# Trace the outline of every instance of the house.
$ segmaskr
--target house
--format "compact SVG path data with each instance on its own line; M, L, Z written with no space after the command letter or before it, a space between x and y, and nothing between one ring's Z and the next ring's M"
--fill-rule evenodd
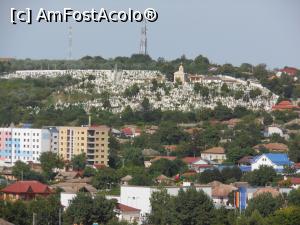
M229 200L229 194L239 189L232 185L230 185L224 184L218 181L214 181L208 184L212 186L212 198L215 205L229 206L230 205Z
M81 177L81 174L77 171L59 171L57 175L56 175L54 179L56 180L54 181L63 181L79 178Z
M284 137L284 135L283 131L280 127L276 126L271 126L267 127L264 133L264 134L266 137L270 137L275 134L279 135L280 137Z
M281 101L281 102L273 106L272 105L272 110L290 110L299 109L299 107L295 105L293 105L291 101L284 100L286 101Z
M163 148L168 152L173 152L177 150L177 145L164 145Z
M206 160L215 161L219 163L223 163L222 162L227 159L226 158L225 149L222 147L215 147L208 149L202 152L201 154L201 158Z
M289 159L287 154L283 153L268 153L260 155L259 155L253 158L253 160L251 164L251 171L258 169L259 169L260 166L268 166L272 167L278 172L282 172L285 166L291 166L292 164L292 163Z
M253 194L253 198L254 198L262 194L269 193L273 196L271 197L275 197L273 198L280 196L281 194L278 189L270 187L264 187L262 188L258 188Z
M121 130L123 135L128 138L133 138L141 135L141 129L140 129L135 126L129 126L125 127Z
M13 201L18 200L29 200L34 199L38 196L46 196L51 195L52 191L49 186L46 185L34 180L30 180L32 181L18 181L14 183L9 185L1 190L0 191L4 200L9 200Z
M260 152L262 149L266 149L271 152L287 152L288 150L288 146L282 143L269 143L265 144L260 144L253 147L254 150L256 150L256 152Z
M297 68L291 67L284 67L284 68L279 70L276 74L276 76L280 77L282 74L286 74L290 76L296 76L298 71Z
M133 177L130 175L126 175L125 177L121 178L121 185L128 185L130 181L131 181Z
M17 179L14 175L13 177L12 171L12 167L0 167L0 175L5 178L5 179L10 181L17 180Z
M213 167L213 165L208 162L210 161L206 160L205 160L200 157L186 157L181 160L187 164L189 169L198 172L196 173L200 173L209 168Z
M160 175L159 176L155 178L155 182L158 184L170 185L174 184L174 180L173 179L166 176L162 174Z
M160 191L161 189L157 186L133 186L127 185L125 186L121 185L120 195L120 199L119 203L127 205L141 210L140 215L142 218L151 212L151 206L150 199L153 192ZM185 190L191 187L187 186L182 186L184 187L176 186L167 186L165 188L168 193L169 194L173 196L177 196L179 191L182 189ZM197 185L195 184L194 186L197 191L203 190L209 197L211 197L212 189L210 185Z
M117 203L115 211L116 211L119 221L126 221L130 223L138 222L140 219L140 214L141 210L139 209L134 208L124 204L118 203Z

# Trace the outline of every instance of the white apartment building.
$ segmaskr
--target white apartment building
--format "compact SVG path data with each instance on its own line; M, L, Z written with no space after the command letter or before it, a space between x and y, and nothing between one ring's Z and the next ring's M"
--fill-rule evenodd
M50 147L51 137L50 131L47 129L20 128L19 128L0 128L0 160L5 162L3 163L8 166L14 166L15 162L19 160L24 162L28 162L39 163L39 158L42 152L50 151Z

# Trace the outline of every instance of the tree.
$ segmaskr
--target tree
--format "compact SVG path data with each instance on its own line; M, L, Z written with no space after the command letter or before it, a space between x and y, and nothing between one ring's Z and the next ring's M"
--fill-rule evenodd
M223 182L223 178L219 170L215 168L213 169L208 169L204 171L198 175L198 181L201 183L205 184L209 183L213 181L218 181Z
M169 177L171 177L186 169L187 169L185 164L180 160L171 161L166 159L161 159L154 162L153 162L149 169L149 172L152 174L158 175L163 174Z
M151 207L151 212L148 217L149 222L150 224L161 225L169 225L174 224L174 219L175 213L174 209L173 198L168 194L166 189L161 189L160 191L154 192L152 194L150 199Z
M292 225L299 224L300 218L300 208L298 207L288 207L286 208L285 208L275 211L274 215L272 215L267 219L268 224L273 225Z
M283 206L284 202L283 198L281 196L275 197L277 198L272 197L271 193L263 193L255 197L250 200L249 199L248 205L246 209L245 214L249 216L256 210L263 216L265 217L274 213L275 211Z
M12 170L13 177L14 176L19 180L37 180L41 182L45 182L45 178L39 173L31 170L29 165L21 161L17 161L13 167Z
M197 225L207 225L211 224L214 208L213 203L209 196L206 195L202 190L198 191L194 188L190 188L186 190L179 190L178 195L174 198L174 202L176 214L174 215L177 222L178 220L178 224L192 225L196 224Z
M52 152L43 152L40 157L40 160L41 166L45 175L47 179L52 179L54 175L53 169L58 168L62 168L64 164L63 163L63 162L59 157L58 155Z
M256 170L249 172L242 178L249 183L254 186L264 186L269 183L273 182L277 178L277 174L273 167L265 166L260 166L260 168Z
M300 207L300 189L294 189L290 191L287 198L288 204L292 206L296 206Z
M142 150L140 148L136 148L130 147L125 149L123 155L125 164L128 165L138 165L136 166L144 165L144 158L142 154Z
M294 135L296 136L292 136L290 140L288 145L289 147L289 153L288 151L289 157L290 159L295 162L300 162L300 135Z
M73 224L75 223L92 224L96 222L105 224L109 221L115 217L114 209L116 205L116 201L107 199L101 195L96 195L93 199L90 194L84 193L78 193L76 197L72 200L69 206L65 212L63 217L63 221L65 225Z
M26 203L20 200L18 200L14 202L5 202L1 200L0 205L0 214L2 218L12 223L20 225L27 225L31 223L32 219L31 220L32 215L30 214Z
M222 177L225 182L228 181L238 181L240 180L242 176L242 172L239 167L235 166L233 167L226 167L223 169L222 169L221 173Z
M103 168L105 169L98 170L96 174L92 179L92 184L95 188L100 189L110 189L117 186L119 182L119 178L115 170L111 168Z
M46 221L48 225L57 225L57 223L59 219L59 210L62 210L60 204L60 196L55 194L47 197L41 197L34 200L30 202L29 207L30 214L31 216L34 212L36 215L36 224L42 224Z
M86 157L85 153L84 153L77 155L73 156L73 157L71 161L72 166L73 170L84 170L86 166Z

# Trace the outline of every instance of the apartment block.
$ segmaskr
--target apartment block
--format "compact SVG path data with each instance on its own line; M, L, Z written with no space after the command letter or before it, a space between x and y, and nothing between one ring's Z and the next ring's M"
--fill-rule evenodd
M58 154L65 160L71 160L73 156L78 154L85 153L87 157L87 163L90 165L99 164L108 165L108 151L109 137L108 132L109 134L109 128L105 126L83 126L81 127L58 127L59 137L59 149Z
M48 129L43 129L21 128L0 128L0 160L3 161L5 165L9 166L13 166L15 162L19 160L25 162L30 162L39 163L39 158L42 152L50 151L50 147L51 137L50 133Z

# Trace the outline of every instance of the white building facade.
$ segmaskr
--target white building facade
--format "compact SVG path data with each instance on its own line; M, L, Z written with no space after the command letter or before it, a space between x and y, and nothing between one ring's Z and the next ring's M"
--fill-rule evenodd
M44 152L50 151L50 147L51 137L49 130L45 129L20 128L0 128L0 160L5 162L3 163L8 166L14 166L15 162L19 160L24 162L28 162L39 163L39 158L43 151Z

